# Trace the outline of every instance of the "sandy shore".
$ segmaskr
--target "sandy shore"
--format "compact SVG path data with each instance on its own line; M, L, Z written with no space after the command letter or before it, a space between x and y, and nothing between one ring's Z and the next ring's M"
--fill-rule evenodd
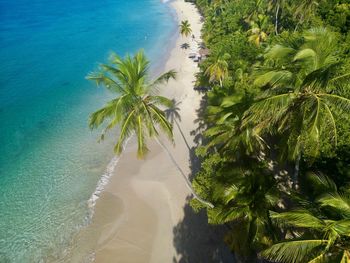
M180 260L174 245L174 227L183 219L186 200L190 193L183 179L163 149L154 142L149 142L151 152L145 161L137 160L135 147L129 145L120 159L114 174L104 192L98 200L92 224L96 226L96 235L98 235L97 248L95 255L95 262L134 262L171 262ZM198 70L197 64L187 57L191 49L185 50L180 47L185 42L189 43L192 49L198 49L198 44L190 38L183 38L179 36L167 62L164 71L174 69L178 72L177 80L171 82L163 88L162 94L170 98L174 98L179 104L181 119L180 125L189 146L193 146L193 139L189 133L196 128L195 119L197 118L196 111L199 107L201 95L193 90L194 75ZM175 0L171 4L176 10L179 21L187 19L190 23L193 32L198 42L199 40L201 26L199 13L193 4L186 3L182 0ZM167 143L169 149L186 174L190 174L190 151L175 124L174 126L175 147Z

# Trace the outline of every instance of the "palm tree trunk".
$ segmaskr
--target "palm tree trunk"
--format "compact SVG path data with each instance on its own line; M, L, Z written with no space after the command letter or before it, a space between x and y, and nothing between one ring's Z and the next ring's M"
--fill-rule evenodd
M209 202L206 201L197 195L192 187L192 185L188 178L182 170L180 166L179 166L174 158L166 146L156 137L155 138L156 140L159 145L164 149L171 160L182 176L186 183L186 185L191 192L194 197L195 198L200 202L205 205L211 208L212 208L215 206Z
M278 18L280 6L278 2L277 5L275 17L275 32L277 36L278 34Z

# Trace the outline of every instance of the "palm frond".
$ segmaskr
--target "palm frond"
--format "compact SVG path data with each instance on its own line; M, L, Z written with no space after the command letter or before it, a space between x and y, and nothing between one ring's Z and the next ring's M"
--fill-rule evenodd
M160 110L160 109L153 105L149 105L149 109L151 113L152 121L160 126L160 127L167 136L173 143L173 128L171 123L167 120L165 115L163 111Z
M274 95L269 97L263 98L257 101L246 111L244 115L243 126L247 125L248 123L259 124L260 127L265 128L272 127L277 123L279 119L287 110L292 98L296 95L292 93L285 93L283 94Z
M265 87L268 83L271 87L277 87L290 84L294 77L292 73L293 72L291 72L287 70L281 70L279 71L270 71L257 77L254 82L254 85L261 87Z
M107 76L102 72L98 72L96 73L90 73L86 78L89 80L95 81L97 85L97 86L104 85L108 90L119 93L126 93L125 89L116 81L111 78L108 76Z
M313 215L307 210L306 210L298 209L300 210L296 210L288 212L278 213L270 211L270 217L280 225L284 225L296 227L300 227L305 228L320 229L324 228L325 224L324 222Z
M309 48L304 48L306 49L303 49L296 53L296 54L293 59L293 61L303 60L308 59L310 58L315 59L316 53L313 49Z
M301 240L289 241L278 243L263 251L261 254L266 259L278 262L287 263L292 263L307 262L308 258L313 258L311 256L316 249L324 246L327 244L327 240L318 239L320 240Z
M344 250L340 263L346 263L350 262L350 251L348 250Z
M337 191L337 187L333 180L332 180L327 176L320 173L309 172L308 174L307 172L307 178L310 182L312 186L312 187L316 188L318 193L324 193L335 192Z
M119 96L119 98L113 100L109 102L108 102L106 106L91 114L89 120L89 125L90 129L94 129L100 126L105 120L110 118L115 120L115 121L119 122L121 118L121 110L118 110L119 106L122 102L123 98Z
M321 207L329 207L336 211L345 218L350 218L350 197L346 194L339 194L336 192L332 193L329 193L322 196L318 199L319 204L320 202Z
M145 99L151 101L149 102L155 105L159 105L164 107L168 109L169 108L173 107L174 101L163 96L149 96L149 97Z
M325 103L334 108L347 114L349 114L350 112L350 99L341 96L336 94L319 93L318 96L323 99Z
M345 236L350 237L350 219L349 215L346 215L346 217L344 218L348 218L347 219L335 221L332 225L332 227L336 232L338 236Z
M294 48L278 44L276 45L274 45L265 55L266 58L270 59L279 60L279 59L287 57L292 56L294 55L296 51Z
M308 263L326 263L326 254L324 253L322 253L318 255L314 258L308 261Z
M133 124L134 120L135 110L130 111L127 116L122 122L122 123L119 136L116 144L114 148L115 153L118 155L120 155L123 149L124 144L125 140L131 136L133 128Z
M231 207L224 206L226 207L215 207L212 211L210 215L210 220L209 222L213 224L221 224L225 223L230 222L244 218L249 214L249 208L245 206L237 207Z

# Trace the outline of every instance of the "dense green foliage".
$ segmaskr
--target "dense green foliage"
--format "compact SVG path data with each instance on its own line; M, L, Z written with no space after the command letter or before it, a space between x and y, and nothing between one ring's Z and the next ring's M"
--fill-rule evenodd
M194 188L200 196L214 204L214 208L207 208L193 199L192 205L196 210L206 209L210 224L226 224L227 228L226 242L236 256L237 260L243 262L253 262L257 260L270 260L274 262L350 262L350 82L350 3L346 0L211 0L195 0L205 19L202 35L205 44L210 50L210 56L200 64L201 71L197 79L200 85L211 86L211 90L204 95L206 106L201 117L204 124L201 131L202 139L196 153L202 159L202 166L193 183Z

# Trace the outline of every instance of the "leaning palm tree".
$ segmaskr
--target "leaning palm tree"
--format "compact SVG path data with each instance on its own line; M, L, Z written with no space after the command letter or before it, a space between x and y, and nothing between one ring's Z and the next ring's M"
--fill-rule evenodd
M245 124L255 123L256 132L261 133L280 134L285 139L288 155L292 160L296 160L296 177L298 170L298 161L302 152L314 158L319 153L321 142L326 140L337 145L337 119L342 114L350 114L350 100L343 91L348 87L349 73L341 74L341 63L336 50L336 40L333 34L322 28L316 28L304 33L303 38L289 38L283 43L273 46L265 55L266 63L258 69L255 84L267 90L257 100L246 113Z
M112 55L110 65L102 64L99 72L90 74L87 78L94 81L98 84L102 84L109 90L116 94L116 98L110 101L102 108L91 115L89 124L91 129L99 128L103 123L107 122L107 125L103 131L101 137L102 140L107 132L119 124L120 132L114 150L117 155L121 154L126 141L134 134L136 135L138 148L137 153L137 158L144 158L149 150L147 146L147 139L152 138L156 139L161 146L165 149L182 175L191 191L198 200L210 205L196 195L192 188L189 180L163 143L158 139L161 130L173 143L173 129L172 125L167 119L163 110L172 107L173 102L168 98L158 95L159 86L175 78L176 72L171 70L161 75L153 81L150 81L149 74L149 62L145 56L143 51L140 51L132 57L128 55L123 59L115 54Z
M181 20L180 28L180 32L182 36L188 37L192 32L192 30L190 24L188 20L183 20L182 22Z
M322 188L327 190L315 200L315 203L311 203L305 200L301 202L304 207L287 212L280 213L270 212L271 218L283 228L292 229L294 237L273 245L262 252L262 256L275 262L290 263L304 262L313 263L333 262L342 263L350 262L350 192L339 192L336 186L330 178L322 175L311 174L313 182L318 184L318 192Z
M117 94L116 98L109 102L102 108L91 115L89 124L91 129L97 128L107 120L108 124L102 133L101 139L103 139L106 132L113 128L118 124L120 125L120 132L114 149L116 154L120 155L126 140L134 133L136 134L138 146L137 154L138 158L144 158L148 151L146 140L159 135L160 130L164 132L171 141L173 141L172 125L167 120L163 110L159 107L171 107L172 101L164 97L157 95L157 91L160 85L175 77L176 73L172 70L165 73L152 82L148 82L148 70L149 62L141 50L134 57L128 56L124 59L120 58L114 53L111 58L111 65L102 64L99 72L90 74L87 78L94 81L98 84L102 84L109 90Z

